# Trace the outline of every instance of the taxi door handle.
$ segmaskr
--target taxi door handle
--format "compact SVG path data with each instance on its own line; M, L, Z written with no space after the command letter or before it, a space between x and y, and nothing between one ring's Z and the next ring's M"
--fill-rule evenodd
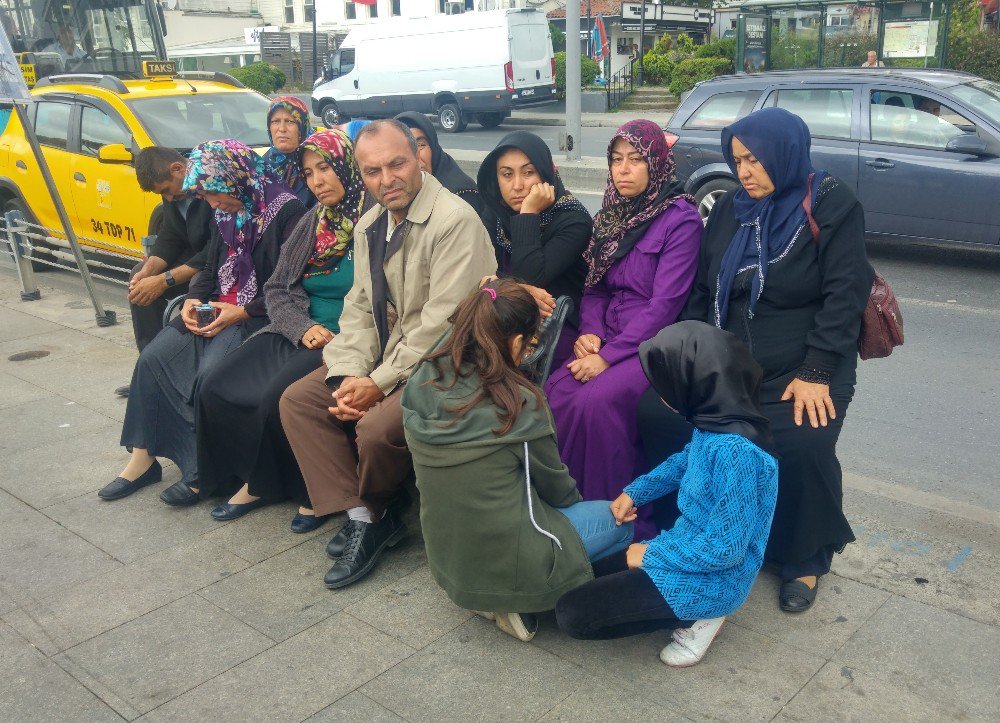
M18 169L22 170L26 170L28 168L27 167L26 163L22 160L17 160L15 164Z
M84 183L86 182L86 178L83 174L79 172L75 172L73 176L74 180L78 181L79 182Z

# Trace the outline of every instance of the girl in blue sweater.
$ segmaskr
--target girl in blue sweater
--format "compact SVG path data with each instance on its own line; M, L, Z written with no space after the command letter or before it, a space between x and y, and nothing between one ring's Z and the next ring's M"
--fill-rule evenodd
M619 525L636 519L636 508L677 490L680 515L674 526L648 541L594 563L595 579L563 595L555 608L560 627L572 637L583 639L606 639L673 628L673 641L660 652L663 663L682 668L700 662L726 617L744 602L761 567L777 495L777 468L769 424L759 406L758 394L762 371L747 349L734 335L702 322L686 321L669 326L639 348L644 373L665 404L683 416L696 428L690 443L651 472L630 483L610 507Z

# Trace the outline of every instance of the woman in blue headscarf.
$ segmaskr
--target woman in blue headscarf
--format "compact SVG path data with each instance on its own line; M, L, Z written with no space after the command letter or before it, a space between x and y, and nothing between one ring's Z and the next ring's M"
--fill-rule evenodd
M683 318L705 321L735 334L746 344L764 371L760 395L762 406L771 423L779 464L778 502L765 557L778 567L782 580L779 603L783 611L798 612L807 609L815 599L818 578L830 570L833 555L855 539L842 510L842 475L835 448L856 383L857 347L861 319L875 275L865 253L863 209L850 188L825 172L814 168L809 156L811 137L801 118L779 108L768 108L749 115L722 131L722 152L741 185L717 201L707 222L696 280ZM671 438L665 428L678 429L677 419L667 420L660 404L640 406L640 422L645 440ZM684 443L683 434L674 434L674 441L649 461Z

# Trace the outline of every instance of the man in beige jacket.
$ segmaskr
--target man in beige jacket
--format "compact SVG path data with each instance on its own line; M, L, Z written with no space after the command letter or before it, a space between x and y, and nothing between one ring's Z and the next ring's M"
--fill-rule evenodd
M340 319L340 333L323 349L325 366L288 387L280 401L281 421L304 477L315 514L319 517L347 509L350 520L326 547L337 561L323 579L328 588L341 588L362 579L373 568L382 551L400 541L407 531L390 505L399 494L413 466L404 436L400 395L410 372L446 329L455 307L485 276L496 272L496 260L488 233L472 208L419 168L416 141L407 127L398 121L375 121L361 130L355 143L355 154L366 188L380 202L360 219L354 233L355 278Z

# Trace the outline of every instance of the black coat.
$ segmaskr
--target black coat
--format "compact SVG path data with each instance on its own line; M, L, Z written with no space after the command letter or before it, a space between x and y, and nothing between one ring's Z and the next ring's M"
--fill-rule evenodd
M190 203L186 217L181 212L176 201L163 202L163 219L158 232L156 241L149 255L164 259L169 270L181 265L186 265L200 270L205 264L205 251L212 235L214 212L208 203L195 197Z
M726 329L741 338L764 369L761 402L775 401L794 377L811 369L830 377L831 396L851 399L856 376L857 348L861 318L869 296L874 274L865 250L863 209L851 190L834 178L825 179L813 204L812 214L821 231L816 244L807 224L780 258L772 262L752 319L749 315L749 294L754 268L738 274L731 297ZM733 206L734 192L727 193L714 205L704 236L698 273L682 318L714 323L714 308L721 260L738 227Z

